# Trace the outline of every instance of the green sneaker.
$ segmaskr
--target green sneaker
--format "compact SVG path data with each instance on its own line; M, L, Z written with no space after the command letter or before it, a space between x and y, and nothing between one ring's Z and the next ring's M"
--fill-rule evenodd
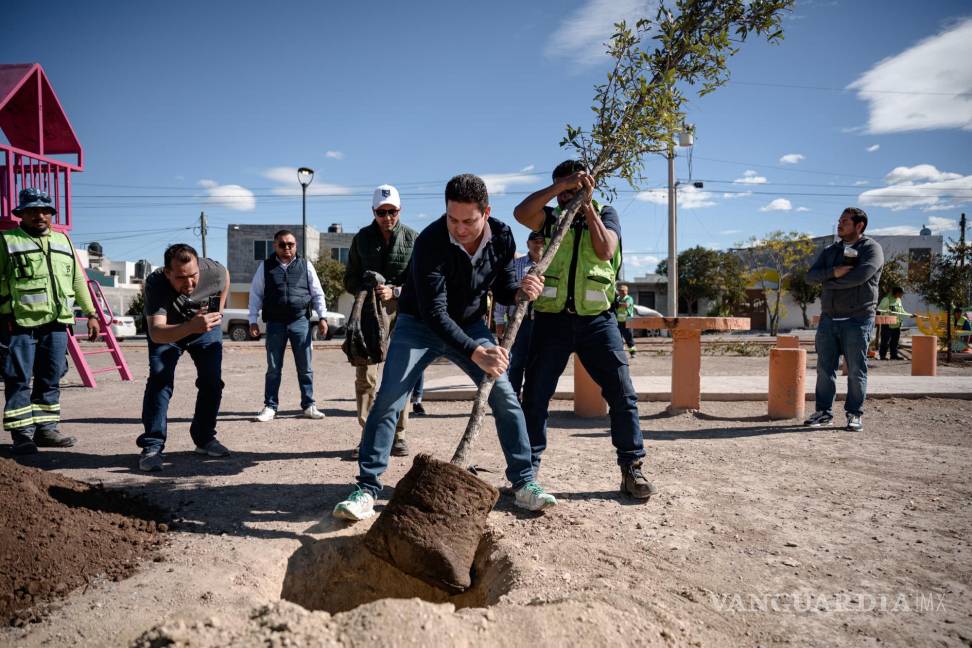
M357 488L350 493L346 499L338 503L333 509L332 514L334 517L347 520L354 522L363 520L369 518L374 515L374 509L375 499L370 492L360 488Z
M554 496L546 493L542 487L534 481L530 481L515 492L515 504L519 507L531 511L540 511L555 506L557 502Z

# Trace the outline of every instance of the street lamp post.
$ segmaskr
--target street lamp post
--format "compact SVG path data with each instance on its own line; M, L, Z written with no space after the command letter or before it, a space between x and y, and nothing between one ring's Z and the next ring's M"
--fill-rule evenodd
M302 167L297 170L298 181L302 188L302 221L301 244L301 251L306 259L308 252L306 245L306 201L307 187L312 183L314 175L314 170L307 167Z

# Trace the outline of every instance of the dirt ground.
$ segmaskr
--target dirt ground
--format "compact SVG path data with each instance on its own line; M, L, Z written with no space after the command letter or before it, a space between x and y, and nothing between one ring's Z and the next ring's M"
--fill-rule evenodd
M316 390L326 421L297 420L297 391L291 363L285 368L281 418L264 425L248 421L262 404L264 357L259 344L226 345L219 437L234 453L224 460L194 456L188 432L195 394L191 361L181 363L172 404L165 470L141 474L135 465L147 355L139 345L125 345L136 380L127 384L103 375L97 390L83 389L72 371L62 397L63 430L81 438L73 449L49 450L19 462L140 496L176 520L158 563L147 557L127 580L100 579L75 590L40 622L0 630L0 644L32 646L497 645L819 646L842 645L972 645L972 477L972 400L874 400L867 403L864 433L804 429L793 421L766 421L764 402L703 403L703 413L667 416L662 402L639 404L648 452L646 467L660 494L644 505L618 495L619 476L605 421L575 419L568 401L554 401L541 481L561 502L544 515L524 514L504 494L492 515L476 597L463 599L372 598L423 595L423 590L383 572L357 543L369 523L350 525L330 519L330 508L349 491L356 465L343 459L359 435L354 410L353 371L335 347L315 352ZM465 427L469 402L428 402L429 416L412 420L408 439L413 450L448 457ZM765 375L765 356L704 356L703 373ZM472 461L490 471L483 478L501 488L503 465L490 418ZM632 363L635 374L668 373L668 357L645 352ZM411 459L394 458L384 481L391 486L408 470ZM873 370L907 373L907 363L883 363ZM455 373L449 365L434 365L428 377Z

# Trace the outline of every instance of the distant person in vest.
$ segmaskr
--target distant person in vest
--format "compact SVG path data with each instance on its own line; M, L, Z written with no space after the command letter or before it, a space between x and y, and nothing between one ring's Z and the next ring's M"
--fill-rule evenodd
M891 360L901 360L898 352L902 321L902 317L909 317L913 315L904 310L901 298L904 294L904 290L898 286L894 286L889 294L884 296L878 305L878 313L884 315L895 315L897 321L893 324L880 326L880 333L879 354L880 360L887 360L889 351Z
M372 204L373 222L361 229L353 238L350 249L344 279L344 288L353 295L357 295L362 288L365 273L369 271L378 272L385 280L385 284L375 287L375 294L390 315L394 317L411 256L417 232L400 222L401 202L399 192L394 186L385 184L374 189ZM357 404L358 422L363 430L373 402L377 385L377 365L356 366L355 392ZM402 411L397 422L391 455L407 456L409 452L405 436L409 413L407 405ZM352 452L352 458L357 458L358 450L357 446Z
M951 345L954 352L967 352L970 348L970 342L972 342L972 322L967 318L962 308L958 307L953 310L952 333Z
M627 320L634 316L634 299L628 294L629 290L627 285L622 284L618 286L618 293L615 298L615 315L618 323L618 327L629 353L632 358L637 354L632 332L627 326Z
M836 395L837 371L841 355L845 357L848 376L846 398L844 404L847 431L863 430L862 418L867 386L867 354L874 327L881 273L884 263L883 250L877 242L863 235L868 223L867 214L859 208L847 207L840 215L837 227L838 241L823 249L806 275L809 282L822 283L821 314L815 337L817 360L815 398L815 412L804 423L810 427L830 426L833 420L832 410Z
M522 398L522 384L532 332L534 314L532 304L530 304L518 331L516 338L510 350L510 356L508 374L510 382L518 398ZM530 232L527 241L527 254L513 260L514 275L517 281L522 281L523 277L527 274L540 259L544 248L544 237L542 232ZM517 308L516 304L505 306L497 304L495 308L495 318L498 338L502 337Z
M148 346L149 374L143 399L142 420L144 431L135 442L142 450L138 468L144 471L157 471L163 468L163 452L167 437L167 411L174 388L176 367L183 353L188 353L196 367L197 377L195 382L197 393L190 431L196 454L209 457L223 457L231 454L216 438L216 423L224 384L221 378L222 352L222 314L230 284L228 271L213 259L199 258L194 248L186 244L173 244L164 252L164 267L152 272L145 280L144 291Z
M5 386L4 429L11 433L14 455L34 454L39 447L71 447L77 442L75 438L63 435L57 430L60 419L59 381L65 371L68 336L75 321L74 312L75 300L88 319L88 339L94 341L100 333L100 325L87 286L86 277L76 258L73 246L67 236L51 229L51 219L56 213L48 194L32 187L19 192L19 205L11 212L21 219L19 227L0 234L0 350Z
M579 161L567 160L553 169L553 184L530 195L513 210L516 220L533 231L543 232L548 241L558 217L577 192L584 192L586 199L545 273L544 290L534 304L534 323L523 394L523 407L530 439L534 468L538 471L547 440L548 406L571 354L576 353L592 378L600 387L609 407L611 435L621 473L621 493L640 500L647 500L657 491L641 471L645 453L637 406L637 396L629 375L628 358L612 308L615 295L615 283L621 261L621 230L617 212L608 205L600 205L592 199L594 181ZM557 208L546 206L556 198Z
M253 276L249 296L249 319L251 336L258 337L260 333L257 320L260 309L266 326L265 344L267 353L267 369L265 377L265 406L255 417L256 422L267 422L275 418L279 403L278 399L284 353L289 339L294 358L301 398L300 407L303 418L322 419L326 416L316 408L313 391L311 308L317 313L319 337L323 339L327 332L325 296L318 276L312 264L299 254L295 234L288 230L279 230L274 236L274 253L258 266Z

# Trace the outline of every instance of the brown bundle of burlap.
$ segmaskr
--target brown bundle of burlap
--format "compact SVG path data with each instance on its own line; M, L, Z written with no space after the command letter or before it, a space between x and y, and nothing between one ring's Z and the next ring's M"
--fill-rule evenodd
M386 355L389 338L390 317L375 294L375 287L385 283L383 275L368 270L364 275L363 287L356 297L346 328L346 334L342 349L346 355L350 364L357 366L373 365L382 362Z

